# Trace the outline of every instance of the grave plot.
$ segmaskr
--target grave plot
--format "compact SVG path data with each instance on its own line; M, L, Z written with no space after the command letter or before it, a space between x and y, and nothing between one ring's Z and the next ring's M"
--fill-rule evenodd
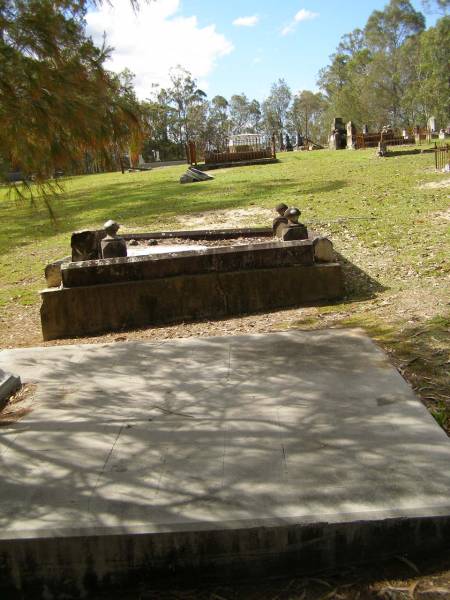
M288 572L296 575L399 555L429 554L444 548L450 536L450 442L386 357L360 330L324 330L247 336L191 339L159 343L124 343L8 350L0 353L0 368L38 385L34 410L20 421L0 430L2 479L0 494L0 585L5 593L33 592L33 598L74 597L106 587L178 575L204 578Z
M297 221L301 211L293 208L288 216L275 219L275 228L261 228L158 232L117 236L118 225L112 221L106 222L104 230L75 232L71 237L72 256L47 265L45 272L48 288L42 291L41 323L44 340L80 336L180 321L210 319L336 299L342 296L344 288L341 265L337 261L331 241L313 232Z

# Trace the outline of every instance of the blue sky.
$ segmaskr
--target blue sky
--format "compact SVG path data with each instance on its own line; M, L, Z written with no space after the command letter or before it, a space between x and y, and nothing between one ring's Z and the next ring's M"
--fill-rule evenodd
M261 100L268 94L271 83L283 77L295 92L302 89L315 89L319 69L327 64L342 35L364 25L373 10L383 8L388 0L313 0L306 2L295 0L159 0L143 7L137 15L132 14L128 0L113 0L113 8L105 4L87 16L88 29L95 40L100 41L104 30L110 44L116 48L108 67L117 71L127 66L135 73L139 97L150 96L152 83L167 84L167 75L170 68L180 64L190 70L210 97L220 94L228 98L234 93L245 92L249 97ZM427 15L427 25L433 25L437 16ZM415 8L423 11L420 0L412 0Z

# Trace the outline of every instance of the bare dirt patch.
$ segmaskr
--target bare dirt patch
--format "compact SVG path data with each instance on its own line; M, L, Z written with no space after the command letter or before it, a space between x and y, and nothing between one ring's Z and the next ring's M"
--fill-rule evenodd
M419 189L443 189L449 187L450 187L450 178L447 178L440 181L433 182L429 182L421 185Z
M273 210L257 207L253 208L207 211L186 216L181 215L175 220L190 230L196 228L205 229L242 227L257 222L266 223L270 226L274 217L276 216Z
M438 212L433 215L433 218L439 220L450 221L450 208L446 209L448 210L440 211Z

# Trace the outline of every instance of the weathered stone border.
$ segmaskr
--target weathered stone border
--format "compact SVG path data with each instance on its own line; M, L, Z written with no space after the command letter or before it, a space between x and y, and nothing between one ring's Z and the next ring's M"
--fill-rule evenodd
M311 240L287 242L276 241L260 244L253 244L230 247L212 247L189 251L133 257L129 257L62 263L61 270L63 287L73 287L130 281L157 279L171 276L186 275L213 272L218 273L233 271L301 265L306 266L314 264L314 246Z
M337 263L320 264L267 268L259 268L236 271L179 275L161 278L65 288L55 288L42 291L41 323L44 340L91 335L104 332L179 321L221 317L256 312L325 300L337 299L343 295L344 289L341 265Z

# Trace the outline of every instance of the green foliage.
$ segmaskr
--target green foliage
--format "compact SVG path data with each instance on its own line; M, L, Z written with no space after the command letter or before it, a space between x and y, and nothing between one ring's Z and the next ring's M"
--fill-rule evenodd
M448 17L444 17L438 21L435 27L425 30L425 21L423 15L414 9L409 0L391 0L382 11L377 10L372 13L363 31L357 30L343 37L336 52L331 58L331 64L320 72L319 83L328 101L327 120L337 115L361 125L366 123L376 130L387 124L397 128L419 124L423 126L431 115L435 115L442 126L446 126L449 113L448 71L450 66L450 54Z
M298 137L300 135L308 139L315 141L319 140L325 142L322 132L326 129L328 124L324 122L324 111L326 107L326 101L321 93L314 93L308 90L304 90L294 97L292 105L288 113L288 120L291 131L296 132Z
M284 146L283 135L287 126L288 113L292 98L292 92L284 79L279 79L276 83L272 84L270 94L264 102L262 107L265 127L268 132L274 133L280 141L280 146Z

